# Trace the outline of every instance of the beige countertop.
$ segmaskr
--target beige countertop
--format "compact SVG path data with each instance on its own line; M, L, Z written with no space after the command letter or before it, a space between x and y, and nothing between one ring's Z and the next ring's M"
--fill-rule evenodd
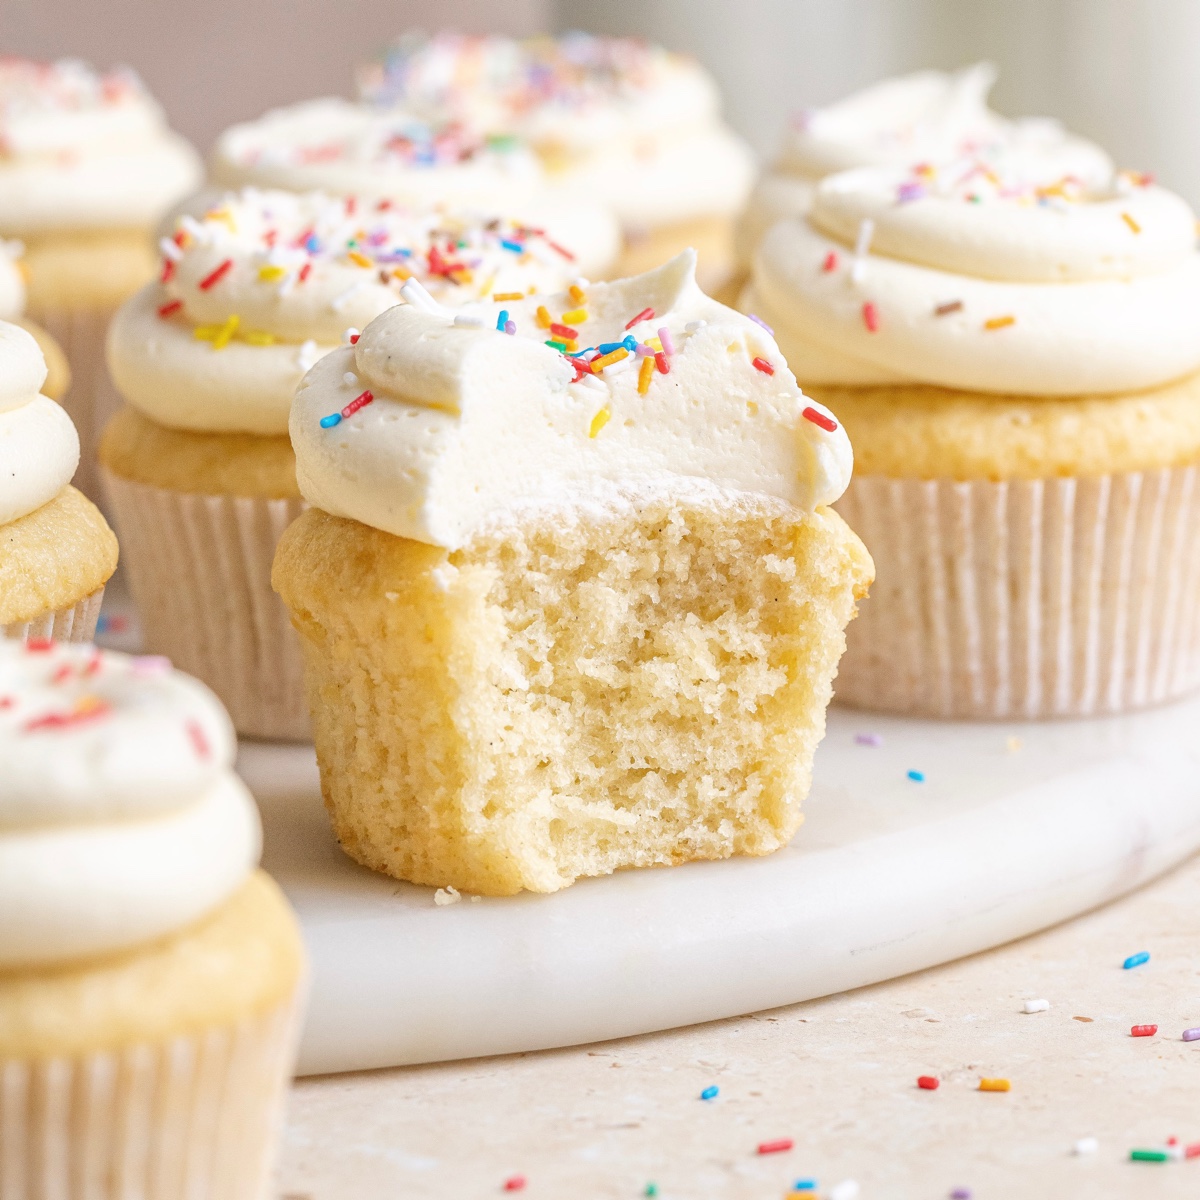
M1181 1031L1200 1024L1200 863L1199 857L1151 886L1107 908L998 950L855 992L703 1026L579 1048L300 1081L293 1092L279 1173L280 1192L320 1200L483 1197L503 1195L505 1180L525 1175L521 1197L636 1198L653 1182L662 1200L708 1197L783 1197L798 1178L816 1177L822 1198L845 1179L858 1181L861 1200L944 1199L958 1186L972 1189L973 1200L1200 1196L1200 1162L1130 1163L1131 1147L1160 1148L1169 1136L1200 1143L1200 1042L1182 1043ZM1009 1078L1013 1089L1004 1095L978 1092L980 1076ZM789 1152L758 1155L760 1141L793 1138ZM1073 1156L1072 1145L1086 1136L1099 1139L1095 1154ZM1021 1011L1026 998L1047 998L1049 1011L1028 1015ZM1145 949L1150 963L1126 972L1122 960ZM1131 1025L1158 1023L1154 1038L1131 1038ZM936 1092L916 1088L922 1073L941 1078ZM709 1084L721 1089L713 1101L698 1099Z

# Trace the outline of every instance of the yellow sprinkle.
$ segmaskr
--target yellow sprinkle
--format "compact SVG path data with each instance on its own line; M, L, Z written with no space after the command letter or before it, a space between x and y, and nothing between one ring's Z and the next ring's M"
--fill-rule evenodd
M577 285L572 284L568 289L568 293L573 301L579 306L583 306L587 301L586 293Z
M981 1078L978 1090L989 1092L1008 1092L1011 1087L1010 1080L1002 1078Z
M747 411L750 416L756 416L758 413L758 405L756 401L750 400L747 403Z
M526 296L521 292L504 292L502 293L494 293L492 297L493 301L497 302L516 301L523 300Z
M586 310L582 308L578 308L563 313L562 319L562 323L571 326L588 321L588 314Z
M990 318L984 322L984 329L990 331L999 329L1014 325L1016 322L1016 317L1012 315L1006 315Z
M591 364L593 372L598 374L608 366L620 361L628 357L629 351L621 347L607 354L592 360Z
M658 337L654 337L646 340L646 343L649 347L657 352L662 352L662 346L661 341Z
M1015 736L1011 736L1007 738L1006 747L1011 754L1019 751L1022 747L1022 738Z
M228 208L223 207L210 210L205 214L205 219L211 221L218 221L224 223L233 234L237 232L236 225L232 214Z
M276 265L264 265L259 268L258 277L260 281L269 282L274 282L284 277L287 273L284 267Z
M213 325L207 325L194 327L193 334L194 338L198 340L213 340L223 326Z
M374 266L374 262L367 256L356 250L349 250L346 257L352 262L361 267L366 268L370 268Z
M403 282L412 277L412 273L403 266L395 266L391 272L393 276Z
M640 395L645 395L648 391L655 367L654 358L647 356L642 361L639 371L637 388Z
M1141 230L1141 226L1130 213L1122 211L1121 216L1123 220L1134 234L1140 234Z
M536 311L535 318L537 326L544 329L548 329L553 322L550 314L544 305L539 305Z
M566 339L564 343L567 353L576 353L579 347L578 341L574 339Z
M275 337L268 332L254 330L256 331L246 331L242 336L244 341L252 345L265 346L271 345L275 343Z
M233 337L240 323L240 319L237 314L231 314L225 323L219 329L213 338L213 350L219 350L225 348Z
M602 409L597 412L592 419L589 429L589 438L595 438L602 429L609 421L611 417L611 410L607 404Z

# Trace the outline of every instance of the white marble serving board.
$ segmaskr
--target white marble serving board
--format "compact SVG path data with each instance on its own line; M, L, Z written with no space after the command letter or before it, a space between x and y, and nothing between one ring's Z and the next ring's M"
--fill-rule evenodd
M631 872L583 882L557 894L435 905L433 890L399 883L356 866L342 854L328 830L310 748L244 743L238 766L261 802L266 834L264 864L282 884L301 917L312 962L313 988L301 1051L300 1072L314 1074L540 1049L637 1034L770 1008L879 981L1001 944L1113 899L1169 868L1200 848L1200 700L1132 717L1042 725L947 724L832 710L804 823L791 847L772 856ZM878 747L857 743L859 734L879 734Z

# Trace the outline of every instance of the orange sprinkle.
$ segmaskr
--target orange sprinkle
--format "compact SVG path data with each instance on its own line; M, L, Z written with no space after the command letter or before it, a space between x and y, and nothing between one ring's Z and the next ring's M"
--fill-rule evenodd
M364 268L370 268L374 266L373 261L365 255L356 250L350 250L347 254L348 259L357 265Z
M648 391L655 369L655 359L651 356L643 358L639 369L638 384L638 394L645 395Z
M1014 325L1016 322L1016 317L1011 314L990 318L984 322L984 329L990 331L996 330Z
M1007 1092L1012 1088L1009 1079L999 1078L982 1078L979 1083L979 1090L987 1092Z
M403 282L412 277L412 273L403 266L395 266L391 272L393 276Z
M592 369L594 373L598 374L608 366L620 361L628 357L629 352L622 347L607 354L599 357L592 360Z
M568 293L573 301L578 305L583 306L587 301L587 294L577 285L572 284L568 289Z
M548 330L553 322L551 315L548 310L544 305L538 305L535 315L535 320L538 327Z
M493 301L497 302L516 301L521 300L525 298L525 294L521 292L506 292L502 293L494 293L492 297Z
M1141 226L1130 213L1123 211L1120 215L1129 228L1135 235L1141 233Z

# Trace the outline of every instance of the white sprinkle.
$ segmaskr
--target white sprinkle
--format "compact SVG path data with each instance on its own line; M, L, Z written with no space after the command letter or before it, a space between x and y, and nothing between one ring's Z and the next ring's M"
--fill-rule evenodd
M403 285L400 290L401 296L410 304L425 311L449 316L451 311L440 305L418 279L411 277Z
M300 369L307 372L320 357L316 341L310 339L301 344L297 357L297 364Z
M206 231L203 226L191 215L185 214L180 217L179 222L180 227L186 232L192 236L203 240L207 240Z
M608 390L604 383L599 377L591 373L583 375L578 381L579 384L587 386L592 389L607 392Z
M1050 1002L1045 999L1026 999L1024 1003L1023 1011L1027 1014L1042 1012L1049 1010L1050 1006Z
M479 895L471 895L469 899L471 903L478 903L482 901L482 897Z
M462 894L453 885L443 889L439 888L434 895L434 903L438 906L445 906L455 904L462 900Z
M337 312L341 311L352 297L367 286L365 281L359 281L352 285L330 301L330 307L332 311Z
M869 218L865 218L860 223L855 245L854 258L851 273L851 278L854 283L860 283L865 276L867 264L867 258L875 229L875 222Z
M357 387L359 381L357 375L351 371L346 371L343 376L343 382L350 387Z
M1073 1154L1080 1156L1092 1154L1096 1152L1099 1146L1098 1139L1094 1137L1086 1137L1076 1141L1072 1149Z
M482 317L464 313L457 313L454 319L454 325L463 328L483 328L485 323Z
M860 1192L860 1187L856 1180L847 1179L834 1186L828 1193L829 1200L856 1200Z
M284 298L292 292L296 286L298 278L298 272L289 272L283 276L277 289L277 294L280 298Z
M178 262L183 256L183 251L179 245L171 238L163 237L159 243L159 248L162 255L171 261Z

